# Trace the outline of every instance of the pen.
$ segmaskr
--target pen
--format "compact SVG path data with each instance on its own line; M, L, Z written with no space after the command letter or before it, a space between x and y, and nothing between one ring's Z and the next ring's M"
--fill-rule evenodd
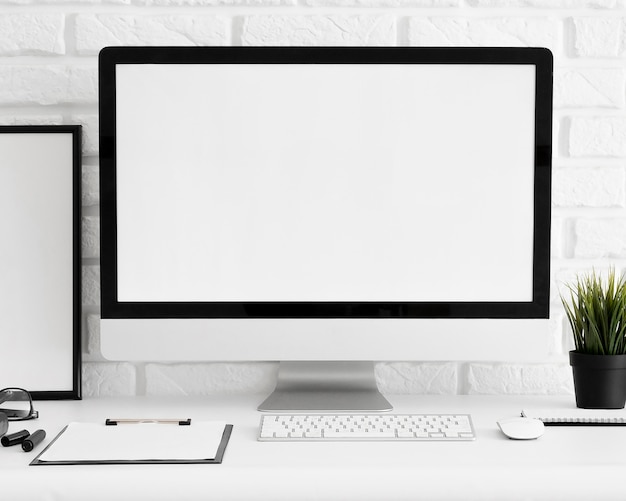
M7 447L15 445L20 443L30 435L28 431L24 429L15 433L3 436L0 440L2 446Z
M46 434L44 430L40 429L34 432L29 436L23 440L22 444L22 448L24 452L29 452L45 438Z

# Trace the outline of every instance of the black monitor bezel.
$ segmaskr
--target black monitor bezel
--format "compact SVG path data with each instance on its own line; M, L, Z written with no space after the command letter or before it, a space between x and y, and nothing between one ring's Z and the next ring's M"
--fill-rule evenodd
M553 57L546 48L406 47L108 47L99 56L100 179L101 245L101 318L443 318L548 318L550 297L551 161L552 155L552 91ZM533 300L528 302L120 302L117 295L116 182L116 116L115 69L118 64L178 64L528 64L536 67L534 222L533 277Z

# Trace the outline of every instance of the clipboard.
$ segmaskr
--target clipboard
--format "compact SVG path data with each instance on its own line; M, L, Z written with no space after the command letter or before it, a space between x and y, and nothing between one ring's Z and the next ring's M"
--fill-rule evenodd
M156 420L152 419L130 420L108 420L104 423L69 423L29 465L33 466L58 465L154 464L220 464L222 460L234 426L223 422L200 421L192 425L190 420Z

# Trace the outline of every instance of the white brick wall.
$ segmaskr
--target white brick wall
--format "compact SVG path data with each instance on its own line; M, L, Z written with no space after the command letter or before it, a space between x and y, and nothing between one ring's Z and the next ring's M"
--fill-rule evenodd
M199 15L162 15L158 16L142 15L121 15L105 14L85 15L76 16L75 23L76 49L78 53L88 55L97 54L104 45L161 45L168 46L191 45L226 45L230 37L230 22L228 18L223 17Z
M408 36L410 45L442 46L540 46L549 48L554 52L558 52L560 48L562 35L562 23L551 17L490 17L486 18L444 17L430 17L414 16L409 19Z
M274 45L282 46L295 45L299 46L306 45L358 46L368 45L373 46L383 46L394 45L396 41L396 17L387 15L344 15L340 16L312 15L253 15L244 18L240 44L247 46Z
M626 72L621 68L569 68L567 69L556 69L554 76L554 105L558 108L577 107L624 108L626 95L624 91L626 80Z
M605 116L596 115L591 117L587 116L573 116L570 123L569 152L572 157L624 157L626 153L626 117L609 115Z
M574 31L574 52L577 56L584 57L617 57L621 55L624 49L622 32L623 28L623 20L619 15L608 17L582 17L573 19Z
M275 364L121 364L104 361L99 349L99 274L97 53L105 45L393 45L548 46L555 55L555 98L553 203L553 334L550 348L556 356L556 363L533 365L498 363L379 363L376 374L380 387L388 393L483 393L548 394L573 392L566 353L572 346L558 298L563 281L588 268L626 267L626 0L0 0L0 124L81 123L84 127L83 158L83 256L84 394L89 395L173 394L207 394L217 392L266 391L271 388L276 369Z
M38 54L53 55L65 53L65 43L64 38L65 18L64 14L11 14L3 15L0 19L0 31L3 35L0 41L0 55L5 56L25 54Z

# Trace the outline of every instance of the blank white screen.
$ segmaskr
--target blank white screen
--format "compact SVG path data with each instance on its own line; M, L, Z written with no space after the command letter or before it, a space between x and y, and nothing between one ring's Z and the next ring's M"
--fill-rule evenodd
M118 300L128 301L532 301L532 287L535 71L533 65L198 65L117 65L117 172Z

